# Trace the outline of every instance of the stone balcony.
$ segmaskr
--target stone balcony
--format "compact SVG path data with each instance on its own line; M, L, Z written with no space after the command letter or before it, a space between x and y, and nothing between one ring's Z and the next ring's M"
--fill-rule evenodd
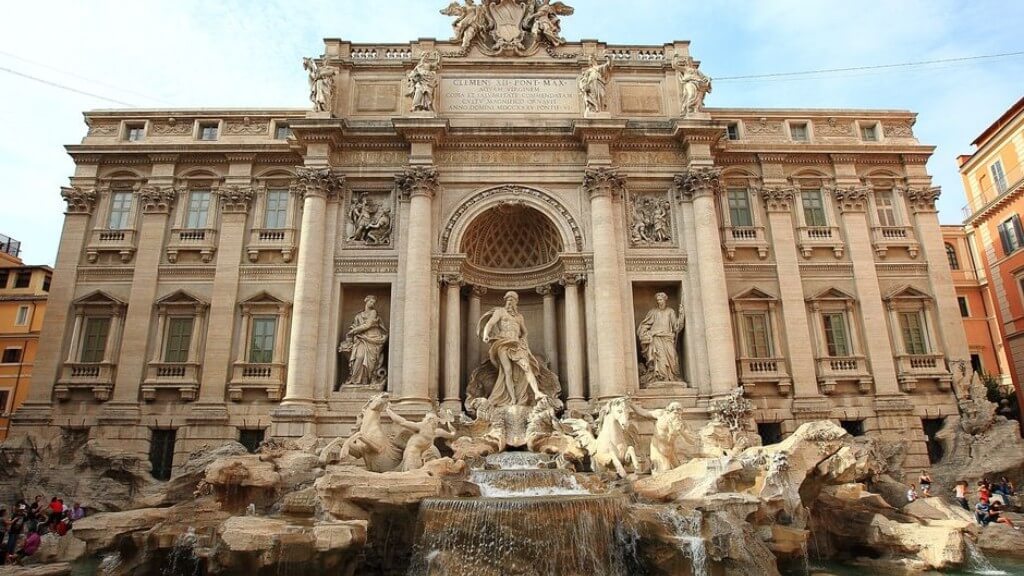
M786 367L786 362L784 358L741 358L737 361L740 384L750 393L758 383L772 383L777 385L780 393L785 396L789 395L792 389L792 382Z
M176 263L180 252L198 252L203 263L211 263L217 244L217 230L212 228L190 229L179 229L175 228L172 232L167 248L167 259L172 263Z
M116 364L101 361L100 363L64 363L57 383L53 390L57 401L67 401L70 397L70 393L74 390L86 390L91 392L98 401L105 401L109 399L113 386Z
M285 263L290 263L296 250L297 232L294 228L254 228L251 232L247 251L247 255L250 262L257 262L260 252L280 252Z
M914 235L913 228L909 226L876 226L872 228L872 240L875 251L878 257L884 259L887 253L890 248L905 248L911 258L916 258L919 252L919 244Z
M104 229L94 229L86 249L87 261L92 264L97 262L100 254L106 252L118 253L122 263L129 263L136 250L136 231L132 229L120 229L116 230Z
M767 258L769 246L765 233L765 227L761 226L727 226L723 228L723 243L728 259L733 260L737 250L744 248L752 249L757 251L759 258L763 259Z
M233 367L231 380L228 386L228 394L230 399L235 402L240 402L243 398L245 391L250 390L260 391L265 393L269 401L274 402L280 401L283 396L284 385L286 373L286 365L277 363L259 364L236 362Z
M815 248L823 248L832 250L836 258L842 258L844 251L844 244L838 227L834 226L800 226L798 229L798 237L797 241L803 258L810 258Z
M199 372L199 365L195 363L178 363L150 362L147 366L146 375L141 390L144 401L149 402L156 400L157 390L172 390L178 393L182 401L192 401L196 399L198 392L200 379Z
M935 379L938 383L939 390L947 391L951 388L952 376L946 367L944 354L896 354L897 374L901 390L906 393L913 392L916 388L918 379Z
M844 356L840 357L821 357L816 360L819 385L820 391L824 394L828 395L835 392L837 383L841 381L856 381L860 392L865 393L870 391L872 379L868 369L866 357L862 356Z

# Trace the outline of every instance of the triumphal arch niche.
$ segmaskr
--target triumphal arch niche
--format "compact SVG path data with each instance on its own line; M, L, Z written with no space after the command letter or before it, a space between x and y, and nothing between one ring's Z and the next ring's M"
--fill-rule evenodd
M364 45L328 38L320 56L307 58L309 109L98 111L85 113L90 129L81 144L67 147L78 167L64 195L69 207L31 394L17 421L27 427L73 422L144 456L157 430L175 429L177 462L203 444L263 434L347 436L364 403L386 390L397 413L420 414L438 404L457 413L501 408L520 424L524 407L540 403L582 412L593 402L628 395L649 409L677 402L695 425L707 418L707 403L742 386L766 437L790 432L802 422L825 418L853 422L858 430L914 439L909 467L928 464L920 421L957 413L949 369L968 356L925 164L932 150L914 138L915 115L907 111L707 108L712 82L686 40L646 46L571 40L572 7L547 0L465 0L436 8L453 23L451 39Z

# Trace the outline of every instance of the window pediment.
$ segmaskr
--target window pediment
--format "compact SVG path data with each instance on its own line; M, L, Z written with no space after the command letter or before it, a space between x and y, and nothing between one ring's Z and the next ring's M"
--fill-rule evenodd
M910 285L903 285L893 290L882 299L886 301L912 301L927 302L933 299L930 295Z
M107 307L115 309L122 309L128 306L125 302L112 296L106 292L101 290L97 290L75 300L72 304L77 307Z
M837 288L827 288L814 296L806 300L810 302L817 302L821 303L826 302L856 302L856 297L844 291Z

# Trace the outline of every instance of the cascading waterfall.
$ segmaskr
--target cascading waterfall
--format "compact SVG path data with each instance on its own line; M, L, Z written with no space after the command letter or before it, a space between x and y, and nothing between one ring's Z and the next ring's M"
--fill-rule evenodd
M472 479L481 486L483 496L478 498L441 498L425 500L420 507L413 558L408 574L412 576L546 576L554 574L569 576L626 576L628 550L620 533L627 499L622 495L593 495L582 488L571 473L563 470L536 468L544 461L540 455L524 453L507 453L488 457L487 466L502 469L473 471Z
M995 567L970 539L965 538L965 545L967 561L967 568L970 573L988 576L996 576L1007 575L1008 573Z
M161 571L162 576L197 576L202 573L201 562L196 553L196 547L198 543L198 535L193 527L189 527L186 532L177 538L164 566Z
M686 515L676 508L664 508L659 514L660 518L673 529L675 538L681 550L690 558L693 576L706 576L710 575L706 547L706 542L701 533L703 522L701 514L698 510Z

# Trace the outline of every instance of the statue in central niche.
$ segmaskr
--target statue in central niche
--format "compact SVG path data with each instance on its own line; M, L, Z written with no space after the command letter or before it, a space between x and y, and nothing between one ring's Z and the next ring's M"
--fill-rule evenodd
M511 290L504 295L505 307L496 307L481 317L482 328L479 333L483 341L490 344L489 355L490 362L497 370L497 378L488 398L492 406L523 405L533 405L538 399L548 397L540 388L538 378L540 363L529 349L525 320L518 310L519 295L515 292Z

